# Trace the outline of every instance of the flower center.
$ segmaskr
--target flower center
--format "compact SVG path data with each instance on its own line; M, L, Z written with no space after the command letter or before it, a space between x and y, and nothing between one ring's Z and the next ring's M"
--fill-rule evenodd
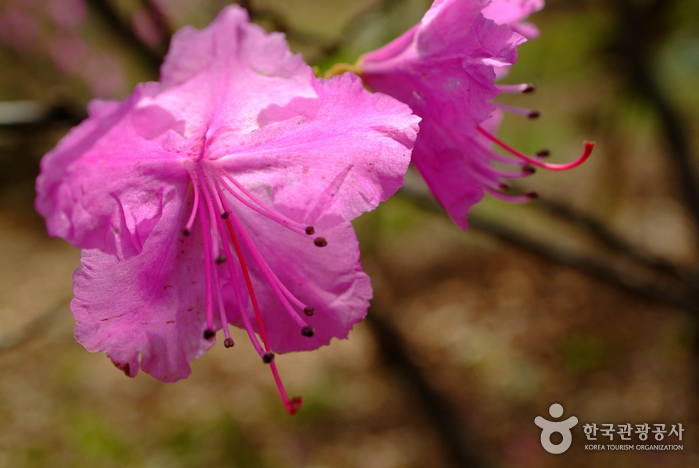
M313 316L314 308L302 302L288 290L265 260L233 208L232 201L242 204L259 214L302 236L314 236L315 228L292 220L267 205L223 170L204 161L187 164L194 191L193 208L183 231L186 236L190 234L196 218L199 218L203 239L206 294L206 328L202 336L209 341L215 337L214 316L217 312L225 335L224 346L231 347L235 344L229 330L222 292L218 266L226 264L235 299L235 304L251 342L264 363L269 364L282 400L289 414L296 414L302 403L301 397L288 398L275 363L262 314L250 273L250 265L254 264L285 310L298 326L299 333L306 337L314 337L314 330L302 316ZM257 335L247 311L247 298L253 309ZM324 237L314 237L312 242L320 248L328 244ZM246 291L241 290L241 274Z

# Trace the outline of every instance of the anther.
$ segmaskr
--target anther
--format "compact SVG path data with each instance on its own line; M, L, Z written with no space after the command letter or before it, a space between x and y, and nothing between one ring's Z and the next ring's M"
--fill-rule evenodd
M192 232L188 229L186 228L182 230L182 234L185 236L189 236L191 233Z
M527 114L527 116L528 118L533 119L540 117L540 112L535 110L531 111Z
M223 219L227 219L229 216L230 215L228 211L224 211L221 215L222 220Z
M529 175L534 174L536 171L537 170L533 167L529 165L524 165L526 166L523 166L522 170L524 174Z
M208 329L208 327L203 333L203 335L204 339L208 340L212 339L215 335L215 333L212 329Z
M233 347L234 346L234 342L232 338L226 338L224 341L224 346L227 348Z
M271 363L274 359L274 353L270 352L266 352L262 357L263 362L266 364L267 364Z
M539 198L539 196L538 192L534 191L527 191L522 194L530 199L535 199Z
M501 190L504 191L510 190L511 186L509 184L505 183L500 183L498 187L500 191Z
M315 232L315 230L313 226L307 226L305 229L305 233L308 235L313 235Z
M307 316L312 316L314 313L314 308L312 307L305 307L303 311Z
M318 237L314 239L314 244L319 247L323 247L327 245L327 240L323 237Z
M313 337L314 335L314 329L308 325L301 330L301 334L306 337Z
M222 264L226 262L226 256L222 254L221 254L217 257L216 262L218 265Z
M543 149L536 153L536 156L541 157L546 157L550 156L550 151L547 149Z
M527 83L525 88L522 91L522 93L530 93L534 92L536 88L535 87L533 84Z

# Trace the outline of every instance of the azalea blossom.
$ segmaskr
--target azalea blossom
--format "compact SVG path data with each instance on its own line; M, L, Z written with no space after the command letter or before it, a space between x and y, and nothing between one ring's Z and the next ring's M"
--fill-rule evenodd
M350 220L392 195L402 183L420 120L405 105L388 96L367 92L357 76L346 75L319 81L299 55L292 54L281 34L269 34L249 23L246 11L231 5L206 29L183 28L174 36L158 82L143 83L123 102L95 100L89 106L89 118L76 127L42 160L35 207L46 219L49 232L83 249L81 267L75 271L72 310L76 320L75 336L88 350L104 352L127 376L134 377L140 369L165 382L188 377L191 361L203 355L214 343L221 328L226 348L234 345L228 324L243 328L263 361L269 364L287 410L295 414L301 400L288 398L274 360L275 353L315 349L347 334L365 315L372 292L368 276L361 270L358 245Z
M499 75L504 75L517 58L516 48L527 40L518 30L533 37L538 31L522 21L530 13L543 7L543 0L436 0L419 24L382 48L363 55L355 66L348 69L359 74L371 89L391 95L406 103L423 119L413 153L413 162L438 201L442 204L455 223L464 229L468 226L466 217L471 206L480 201L485 192L512 202L529 201L534 195L530 193L515 195L504 193L509 187L507 179L523 177L534 172L533 165L555 170L569 169L582 163L590 154L593 144L586 141L584 154L574 164L556 165L544 162L545 151L533 156L525 155L497 139L495 132L503 111L536 118L538 112L499 104L492 101L502 92L530 92L534 88L530 84L498 85L494 82ZM513 155L498 154L491 147L494 143Z

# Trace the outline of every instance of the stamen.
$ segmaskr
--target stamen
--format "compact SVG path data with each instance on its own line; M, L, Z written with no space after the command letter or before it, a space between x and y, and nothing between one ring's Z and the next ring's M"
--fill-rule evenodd
M303 328L302 327L301 333L303 336L308 337L313 337L314 335L314 330L312 327L308 326L307 326Z
M287 411L291 415L295 415L300 409L302 405L302 397L296 397L289 399L280 378L275 361L269 362L273 376L277 385L278 389L284 405Z
M327 246L327 240L323 237L316 237L313 242L314 242L315 245L319 247L323 247Z
M313 316L314 312L314 308L310 307L305 307L303 310L304 313L308 316Z
M239 281L234 262L226 262L231 280L239 312L243 320L244 328L258 355L262 356L265 352L259 342L250 322L245 306L242 301L243 296L239 286ZM233 258L229 242L223 242L223 247L226 257ZM218 218L217 222L221 223L220 228L220 232L225 232L222 219ZM228 327L224 327L224 331L228 331ZM224 340L224 346L226 343Z
M192 183L194 191L194 198L192 210L189 217L184 229L183 228L183 233L185 236L189 236L193 225L195 216L197 211L199 199L198 181L196 176L196 172L190 170L190 178L192 179Z
M227 262L239 307L247 331L253 344L265 363L269 364L282 401L287 411L292 415L296 414L302 405L302 399L297 397L289 399L278 372L264 324L260 308L251 279L250 274L241 246L236 233L236 228L263 273L268 273L269 277L264 275L279 298L283 298L285 288L280 289L281 283L264 261L238 219L227 204L227 200L218 186L221 182L236 198L242 201L242 197L237 196L230 188L223 179L215 177L212 186L207 183L203 187L209 210L214 210L210 198L214 197L221 213L229 213L225 218L211 215L211 219L215 221L215 225L222 224L220 232L227 230L241 269L256 318L259 334L264 345L264 352L260 347L241 301L242 296L238 288L237 276L233 262ZM224 253L226 257L232 258L229 242L223 242ZM228 338L223 342L226 347L233 346L233 340ZM233 184L239 185L224 171L220 172L226 175ZM206 176L202 174L203 179L207 180ZM302 232L307 232L305 227ZM280 219L285 219L279 215ZM264 271L269 268L269 272Z
M224 221L226 225L232 242L237 255L252 304L255 314L258 326L260 336L265 347L265 351L269 352L270 350L269 340L264 325L261 312L253 286L249 272L239 241L229 218Z
M538 197L538 194L535 192L525 192L521 194L517 195L510 194L506 194L494 189L489 186L484 186L483 189L488 193L495 197L507 202L512 203L526 203Z
M212 256L211 241L210 237L211 233L211 229L208 229L205 210L201 210L199 218L200 218L202 236L204 247L205 277L206 307L206 320L208 329L213 329L213 306L212 273Z
M215 333L212 329L208 328L204 331L203 335L204 339L208 340L212 339L215 335Z
M522 93L531 93L535 91L535 85L528 83L521 83L523 84L505 85L495 85L501 92L517 94Z
M200 186L203 192L208 212L202 210L200 216L203 222L206 215L208 214L208 219L214 221L207 230L202 224L202 229L203 235L208 232L218 240L220 231L219 218L215 215L212 197L218 201L219 212L223 210L219 199L215 196L218 188L210 186L209 181L203 169L197 166L197 172L200 176L198 180L202 180L206 183ZM225 312L218 273L218 269L213 268L213 277L215 290L219 292L217 297L219 316L224 333L224 346L229 347L233 346L233 342L228 325L228 321ZM211 258L216 257L217 265L222 257L225 262L225 255L218 253L218 242L215 243L215 249L211 249L211 245L205 241L204 246L205 250L215 250L214 254ZM205 258L207 262L207 268L211 269L210 258ZM240 311L244 310L241 306L240 299L238 299ZM236 288L236 297L240 297L239 292ZM235 286L237 289L237 282Z
M525 116L529 118L537 118L540 116L540 112L536 110L529 109L517 107L499 103L494 103L496 107L504 111L516 114Z
M479 132L504 149L514 155L536 166L556 171L561 171L571 169L578 166L588 159L594 147L595 143L593 142L584 141L584 152L578 159L570 163L564 164L555 164L545 163L522 153L503 142L496 137L479 126L477 128Z
M229 174L221 169L221 173L225 179L221 179L223 186L238 200L249 208L266 217L280 224L297 233L302 234L312 235L315 231L313 226L307 226L292 220L266 205L263 201L258 198L240 184ZM239 195L228 183L229 181L246 196L251 200L248 200Z
M301 302L291 293L286 288L266 262L262 256L247 232L242 225L237 217L234 215L230 218L241 237L242 242L246 245L254 260L258 266L262 274L272 288L275 294L280 301L282 305L299 326L304 327L308 324L302 320L289 302L290 299L299 309L303 309L307 306ZM223 202L228 210L227 202L224 198Z

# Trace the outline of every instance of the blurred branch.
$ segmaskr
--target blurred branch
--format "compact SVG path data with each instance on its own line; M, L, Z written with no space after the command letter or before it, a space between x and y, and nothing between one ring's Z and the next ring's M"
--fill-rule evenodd
M77 124L87 116L77 113L69 107L61 104L50 105L36 101L0 101L0 128L19 128L29 126L41 125L64 121Z
M449 454L452 461L456 466L474 468L490 466L477 455L474 446L474 441L467 441L456 412L449 404L431 385L419 366L414 363L409 356L408 350L410 346L388 319L382 318L387 314L379 314L374 311L368 314L367 319L373 330L380 348L380 353L387 363L395 369L414 393L416 398L422 405L429 420Z
M695 301L690 289L682 282L675 281L675 287L659 287L656 278L647 279L621 270L612 263L575 254L531 239L516 230L501 224L487 221L477 216L470 215L469 223L472 228L485 232L510 244L545 258L576 269L592 277L618 287L637 296L682 308L694 315L699 314ZM445 213L440 205L428 195L404 187L398 193L420 206L434 212Z
M106 24L119 39L126 45L129 50L133 51L157 77L164 54L164 50L156 52L138 38L134 31L122 21L118 13L109 0L87 0L87 3L102 17Z
M16 330L4 336L0 336L0 352L6 351L17 348L46 331L54 321L58 313L69 304L71 298L64 298Z
M599 221L577 211L568 206L552 200L539 197L531 204L545 212L577 226L583 229L595 239L611 250L626 256L648 267L670 275L677 279L684 279L687 275L679 270L677 266L640 250L636 248L623 239L612 232Z
M670 150L670 155L680 187L681 193L693 218L697 245L699 245L699 186L691 162L690 147L686 130L683 126L679 114L664 94L657 82L649 65L651 62L646 40L647 34L643 27L640 8L641 3L628 0L611 0L617 12L618 44L622 58L626 61L628 77L637 88L642 98L646 99L656 110L662 126L667 144ZM649 8L657 8L657 5L651 4Z

